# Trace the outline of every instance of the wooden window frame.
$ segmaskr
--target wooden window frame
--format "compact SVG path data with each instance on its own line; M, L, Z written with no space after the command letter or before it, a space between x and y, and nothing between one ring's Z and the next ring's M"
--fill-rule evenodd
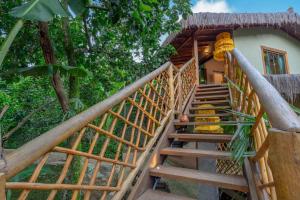
M286 51L278 49L265 46L262 45L261 47L262 63L263 61L264 74L267 74L267 72L264 56L264 50L265 50L279 54L280 54L284 55L285 65L286 74L290 74L290 72L288 62L288 55Z

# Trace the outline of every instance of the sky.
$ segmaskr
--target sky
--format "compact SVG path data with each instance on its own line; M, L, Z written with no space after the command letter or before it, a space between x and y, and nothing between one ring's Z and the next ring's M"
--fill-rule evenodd
M199 12L255 12L286 12L289 7L293 7L295 12L298 12L300 15L300 0L191 0L192 5L192 9L194 13Z

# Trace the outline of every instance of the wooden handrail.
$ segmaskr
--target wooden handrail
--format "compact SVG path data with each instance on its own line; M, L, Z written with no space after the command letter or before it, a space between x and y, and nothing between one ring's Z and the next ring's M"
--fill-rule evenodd
M233 55L236 59L242 70L246 75L249 82L255 91L259 99L261 104L268 115L268 116L273 127L282 130L287 131L291 131L300 132L300 120L296 114L291 108L287 102L283 99L279 93L262 75L247 59L239 50L235 48L232 52Z
M90 122L103 114L109 109L113 107L123 101L127 97L131 95L135 92L140 88L166 70L171 66L171 62L167 62L159 68L128 86L123 89L119 92L115 94L101 102L93 106L79 114L66 121L61 124L22 146L12 153L7 156L6 159L7 163L1 163L0 166L1 172L5 172L5 178L8 179L12 177L19 172L32 163L37 160L43 155L48 152L63 141L70 137L70 136L84 127Z

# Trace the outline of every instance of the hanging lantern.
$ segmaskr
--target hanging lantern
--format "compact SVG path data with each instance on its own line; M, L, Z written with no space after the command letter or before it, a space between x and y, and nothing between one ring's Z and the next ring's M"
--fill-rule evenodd
M226 32L225 32L218 34L216 37L215 48L214 55L214 59L217 61L224 61L225 59L224 55L226 51L230 51L234 49L234 43L231 37L230 33Z

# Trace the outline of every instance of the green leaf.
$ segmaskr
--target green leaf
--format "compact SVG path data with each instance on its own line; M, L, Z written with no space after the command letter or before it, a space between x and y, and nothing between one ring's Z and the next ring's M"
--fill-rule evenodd
M141 2L139 7L140 11L144 12L148 12L152 11L152 7Z
M86 0L69 0L69 7L73 13L77 16L82 15L87 9L86 4Z
M0 68L1 70L1 66L4 59L6 55L7 54L10 47L16 36L20 30L23 26L24 24L23 20L18 20L18 21L10 32L8 36L4 42L1 47L0 54Z
M15 17L29 20L33 20L47 22L53 19L55 15L57 15L67 17L68 15L60 3L59 0L34 0L32 1L24 4L20 6L16 7L11 10L10 15L14 16Z

